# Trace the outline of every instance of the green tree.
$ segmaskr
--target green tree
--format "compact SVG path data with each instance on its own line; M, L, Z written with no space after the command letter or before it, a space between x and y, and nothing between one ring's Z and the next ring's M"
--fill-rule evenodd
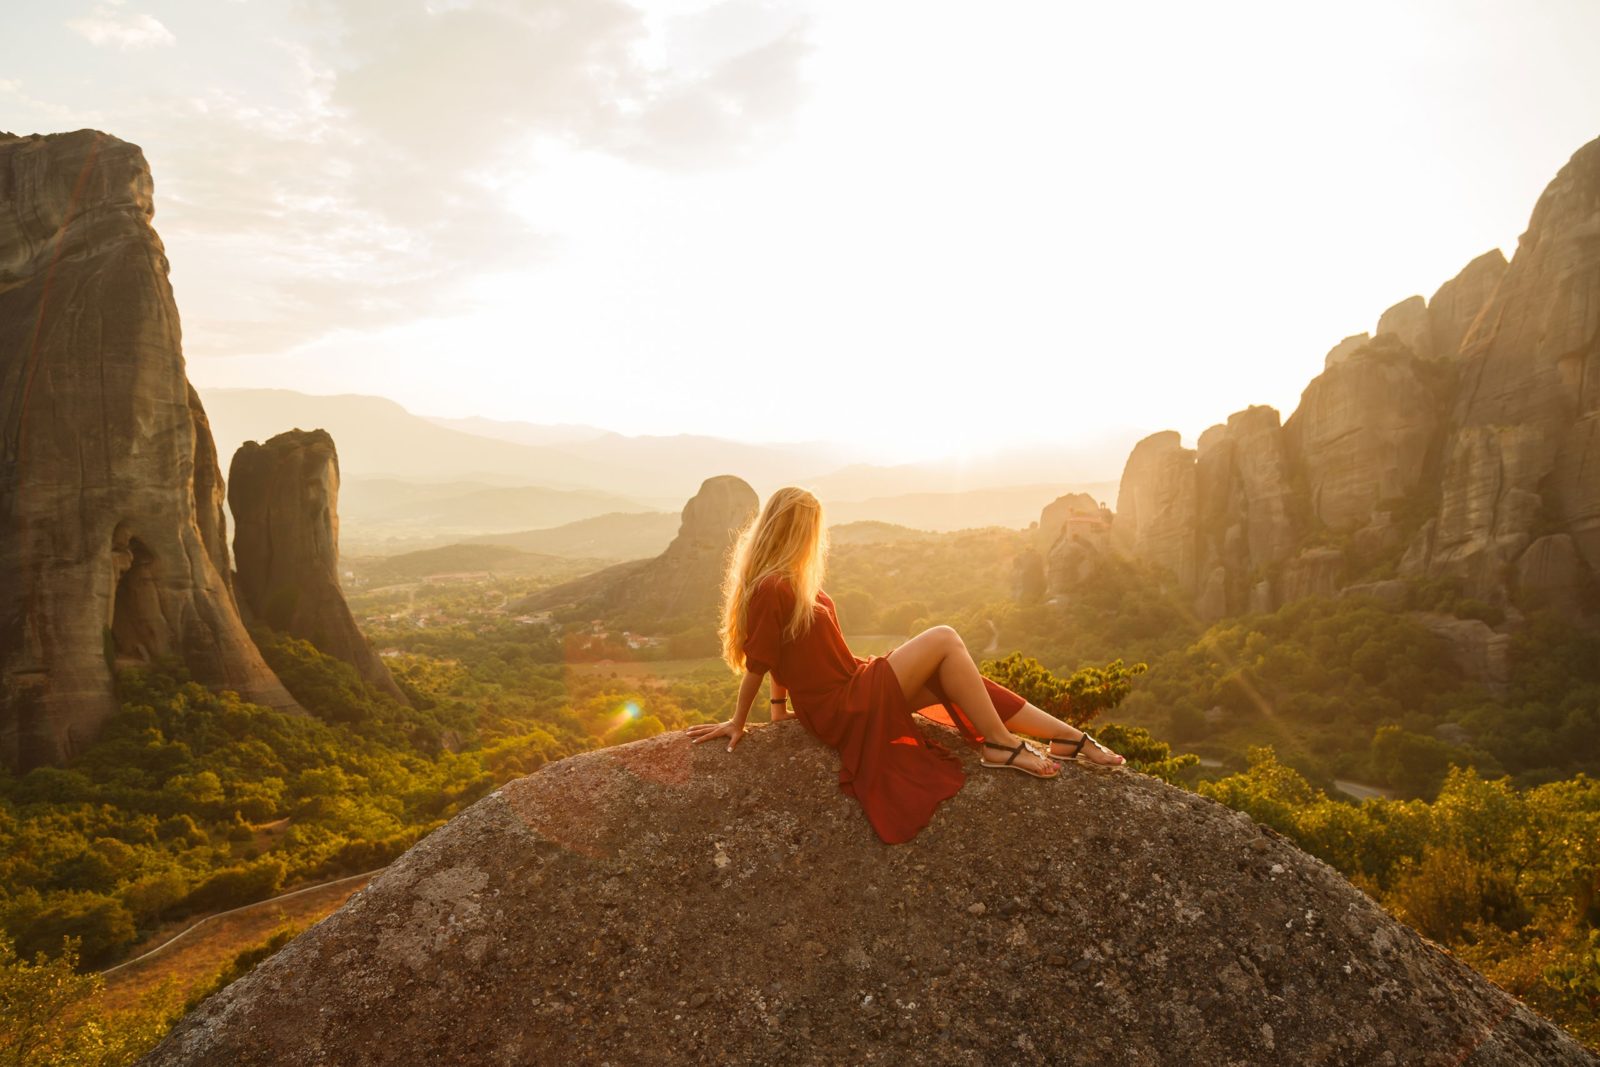
M1101 667L1087 666L1063 679L1032 658L1015 652L1000 660L984 660L979 667L983 674L1021 696L1037 707L1081 729L1085 728L1102 712L1116 707L1127 697L1136 678L1148 669L1145 663L1125 664L1119 659Z

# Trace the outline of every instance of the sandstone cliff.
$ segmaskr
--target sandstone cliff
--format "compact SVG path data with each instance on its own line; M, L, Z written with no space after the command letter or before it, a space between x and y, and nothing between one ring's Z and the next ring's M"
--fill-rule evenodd
M679 532L661 556L645 560L630 561L541 592L521 602L517 610L580 607L594 618L606 618L625 611L632 616L654 620L689 619L714 622L720 600L723 575L734 537L759 509L759 500L753 489L739 477L724 475L707 479L683 509Z
M323 652L353 665L364 680L401 702L409 702L354 621L341 589L339 578L338 510L339 470L335 444L326 430L294 430L274 436L263 444L247 441L234 455L228 475L228 501L236 523L234 542L238 602L248 622L260 621L273 629L306 639Z
M1170 569L1182 590L1192 592L1196 579L1196 520L1198 512L1195 466L1196 451L1182 447L1179 433L1167 431L1148 436L1136 444L1125 466L1119 490L1113 534L1114 542L1134 555Z
M1274 608L1302 596L1333 593L1380 570L1405 576L1458 578L1463 592L1498 605L1553 608L1572 616L1594 608L1600 589L1600 212L1600 140L1581 148L1545 191L1509 265L1497 250L1476 258L1428 300L1413 296L1384 311L1374 334L1349 337L1335 346L1284 426L1242 412L1204 434L1193 453L1170 431L1136 445L1124 471L1115 523L1116 541L1135 556L1168 568L1201 617Z
M1568 1035L1400 924L1331 869L1237 813L1144 776L1069 766L1056 782L982 770L959 744L969 781L912 843L885 847L836 783L836 756L791 723L756 729L734 755L672 734L564 760L494 792L412 849L340 910L189 1015L144 1062L149 1067L303 1065L744 1063L1463 1064L1595 1064Z
M1438 522L1425 549L1427 573L1462 575L1479 595L1492 596L1504 588L1508 570L1540 533L1568 533L1591 572L1600 565L1600 341L1600 142L1596 140L1579 151L1544 192L1492 299L1462 340L1460 384L1451 416L1452 431L1446 453Z
M1094 575L1104 554L1111 550L1111 511L1085 492L1061 496L1044 508L1035 533L1033 547L1017 560L1014 586L1028 594L1017 599L1036 600L1046 595L1066 595Z
M108 135L88 130L48 136L0 136L0 495L0 758L15 766L62 761L88 742L116 707L111 663L175 652L202 682L236 690L249 700L287 710L297 706L261 659L239 618L229 585L222 480L204 411L185 374L178 319L162 244L151 225L153 182L140 149Z

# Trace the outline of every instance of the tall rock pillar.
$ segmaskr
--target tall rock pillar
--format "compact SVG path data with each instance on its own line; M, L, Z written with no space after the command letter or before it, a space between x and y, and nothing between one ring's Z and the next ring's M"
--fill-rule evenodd
M234 454L228 475L228 501L236 522L234 545L237 593L246 615L273 628L307 640L323 652L352 664L364 679L403 703L406 698L357 626L342 593L338 576L338 462L334 443L327 431L295 429L270 438L264 445L249 440Z
M299 709L258 653L241 622L228 584L220 473L201 403L186 379L179 324L162 243L153 228L153 181L140 149L106 134L88 130L48 136L0 136L0 760L21 767L66 760L91 741L116 707L114 665L176 653L202 683L235 690L248 700L287 710Z

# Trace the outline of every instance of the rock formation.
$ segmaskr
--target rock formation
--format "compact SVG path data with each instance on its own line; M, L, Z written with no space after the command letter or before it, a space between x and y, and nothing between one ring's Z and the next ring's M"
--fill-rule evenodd
M562 607L581 608L593 618L608 618L625 611L630 617L661 621L680 619L714 621L721 598L721 587L729 551L738 532L757 512L760 502L754 490L739 477L724 475L706 479L684 508L678 534L658 558L625 562L539 593L519 603L518 610L538 610Z
M177 653L199 681L236 690L248 700L284 709L297 708L244 631L229 585L221 477L204 410L186 378L178 322L162 243L151 225L154 183L139 148L94 130L24 138L0 133L0 526L0 757L15 767L62 761L86 745L116 708L112 663Z
M1551 607L1568 615L1595 611L1600 557L1600 241L1600 140L1581 148L1543 194L1510 264L1497 250L1476 258L1427 301L1413 296L1384 311L1373 337L1358 333L1336 345L1281 431L1259 418L1208 430L1191 454L1170 431L1140 441L1127 461L1118 502L1116 541L1135 556L1168 568L1203 617L1274 608L1303 595L1328 595L1383 568L1409 578L1456 578L1463 593L1495 604ZM1256 457L1252 470L1237 466L1245 455Z
M1366 332L1346 337L1337 344L1326 354L1324 363L1325 369L1342 362L1355 352L1370 342L1372 336Z
M1508 266L1506 259L1498 248L1473 259L1455 278L1443 284L1428 303L1429 320L1433 336L1433 352L1438 359L1454 359L1459 353L1464 339L1492 298Z
M1343 362L1325 371L1308 385L1297 408L1285 427L1289 452L1297 458L1305 474L1311 513L1321 524L1338 532L1365 526L1379 502L1403 498L1419 486L1439 426L1441 401L1431 384L1424 365L1412 356L1399 337L1379 329L1379 337Z
M1147 777L1069 765L1055 783L984 771L954 737L969 780L913 842L885 847L837 784L837 757L792 722L754 730L734 756L673 734L570 758L499 789L414 847L338 911L194 1011L143 1061L144 1067L469 1064L934 1063L1589 1065L1597 1062L1569 1036L1395 920L1333 870L1237 812Z
M1136 556L1170 569L1183 590L1193 591L1196 577L1196 500L1195 451L1182 447L1179 433L1168 431L1148 436L1136 444L1126 464L1120 485L1113 536L1114 542Z
M234 455L228 475L228 501L236 523L234 548L238 602L247 622L261 622L276 630L306 639L324 653L350 663L367 682L405 704L409 702L358 627L343 596L339 579L338 513L339 467L334 441L325 430L294 430L274 436L263 444L247 441Z
M1256 406L1231 415L1225 425L1211 427L1200 437L1196 460L1197 511L1196 528L1199 586L1196 611L1204 618L1215 618L1247 610L1251 571L1278 563L1294 551L1303 506L1292 482L1278 411L1268 406Z
M1477 619L1466 619L1430 612L1409 612L1408 617L1444 640L1453 659L1464 677L1483 684L1494 693L1503 693L1509 680L1510 635L1497 632L1486 623Z
M1375 338L1392 337L1407 348L1415 357L1422 359L1434 359L1433 330L1426 301L1420 296L1412 296L1388 309L1380 316Z
M1599 139L1579 150L1544 192L1493 297L1461 344L1461 380L1451 418L1452 432L1446 451L1438 520L1425 554L1427 574L1462 576L1476 595L1493 599L1503 592L1509 569L1540 532L1569 532L1591 572L1600 565L1600 381L1600 214L1600 143Z
M1039 570L1037 588L1032 583L1032 571L1028 571L1030 592L1036 588L1039 596L1067 594L1093 575L1105 553L1111 550L1111 512L1085 492L1061 496L1044 508L1035 533L1033 548L1019 558L1019 567L1026 569L1037 563ZM1018 596L1019 600L1039 598Z

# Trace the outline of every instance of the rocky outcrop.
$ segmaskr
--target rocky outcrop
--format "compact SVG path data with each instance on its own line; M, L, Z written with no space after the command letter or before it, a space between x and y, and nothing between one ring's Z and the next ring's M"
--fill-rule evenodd
M1380 317L1375 338L1391 337L1407 348L1413 356L1422 359L1434 359L1433 330L1428 306L1424 298L1419 295L1410 297L1386 310Z
M1533 609L1548 608L1569 619L1577 618L1594 598L1593 581L1569 534L1558 534L1538 538L1519 557L1515 566L1514 592L1517 604Z
M1444 639L1456 664L1466 678L1485 684L1492 692L1503 693L1509 680L1509 655L1511 639L1508 634L1498 632L1480 619L1465 619L1433 612L1411 612L1407 615L1435 635Z
M1086 493L1073 493L1057 498L1043 509L1035 535L1035 554L1041 558L1042 594L1061 595L1069 593L1095 574L1100 562L1111 548L1112 513Z
M1355 334L1334 347L1275 442L1271 426L1257 430L1263 475L1282 507L1241 506L1236 426L1214 427L1201 437L1192 485L1177 434L1157 434L1136 446L1125 471L1116 524L1123 549L1172 569L1202 617L1279 606L1300 595L1336 593L1343 583L1384 571L1408 578L1454 578L1464 594L1503 606L1517 597L1573 615L1595 610L1595 575L1600 572L1600 140L1578 151L1543 194L1511 263L1496 250L1476 258L1426 301L1414 295L1383 312L1373 338ZM1339 555L1300 551L1333 542Z
M1251 575L1273 568L1295 550L1303 508L1294 487L1278 411L1268 406L1256 406L1231 415L1226 424L1212 427L1199 438L1196 464L1198 553L1202 583L1195 608L1202 618L1213 619L1247 610Z
M1274 587L1275 601L1279 606L1312 596L1330 597L1339 592L1340 579L1344 568L1344 554L1340 549L1329 547L1313 547L1306 549L1285 564Z
M1288 448L1304 472L1312 516L1323 525L1338 531L1353 530L1368 523L1377 504L1407 496L1420 485L1439 427L1441 402L1421 365L1398 335L1380 331L1378 338L1345 361L1323 372L1309 384L1285 429Z
M339 582L338 510L339 468L335 444L327 431L294 429L261 443L247 441L234 455L228 475L228 501L236 523L234 550L238 601L247 621L263 623L275 630L307 640L324 653L351 664L365 681L404 704L409 702L354 621Z
M1433 354L1440 359L1454 359L1460 352L1462 342L1492 298L1509 264L1500 249L1494 249L1473 260L1455 277L1441 286L1428 303L1429 320L1432 331Z
M1195 451L1182 446L1179 433L1167 431L1148 436L1136 444L1125 466L1120 485L1112 537L1117 545L1135 556L1170 570L1181 589L1193 591L1197 576L1196 539L1197 504Z
M229 588L222 480L204 412L186 377L178 322L162 243L152 227L154 183L140 149L108 135L88 130L50 136L0 136L0 727L0 757L13 766L64 761L90 741L117 706L112 665L176 653L204 683L236 690L248 700L284 709L297 708L248 637Z
M1462 342L1460 383L1454 408L1437 525L1426 564L1430 574L1461 576L1475 595L1493 600L1503 596L1510 567L1540 532L1569 532L1581 545L1592 539L1600 487L1600 464L1586 462L1595 438L1592 421L1600 414L1600 158L1600 140L1578 151L1543 194L1493 297Z
M983 771L959 744L969 780L911 843L885 847L837 783L837 757L791 722L754 730L734 756L673 734L563 760L492 793L413 848L334 914L195 1010L143 1061L146 1067L463 1064L738 1063L1123 1064L1594 1064L1571 1037L1394 919L1336 872L1240 814L1150 778L1069 765L1055 783ZM1071 846L1039 848L1071 828Z
M1325 355L1324 368L1330 368L1343 361L1368 344L1371 340L1371 336L1367 331L1344 338Z
M739 477L726 475L708 478L684 508L678 534L659 557L623 563L539 593L520 602L518 610L581 609L593 618L609 618L625 612L630 618L657 621L678 620L713 621L721 598L721 587L729 552L738 533L759 509L759 500L753 489Z

